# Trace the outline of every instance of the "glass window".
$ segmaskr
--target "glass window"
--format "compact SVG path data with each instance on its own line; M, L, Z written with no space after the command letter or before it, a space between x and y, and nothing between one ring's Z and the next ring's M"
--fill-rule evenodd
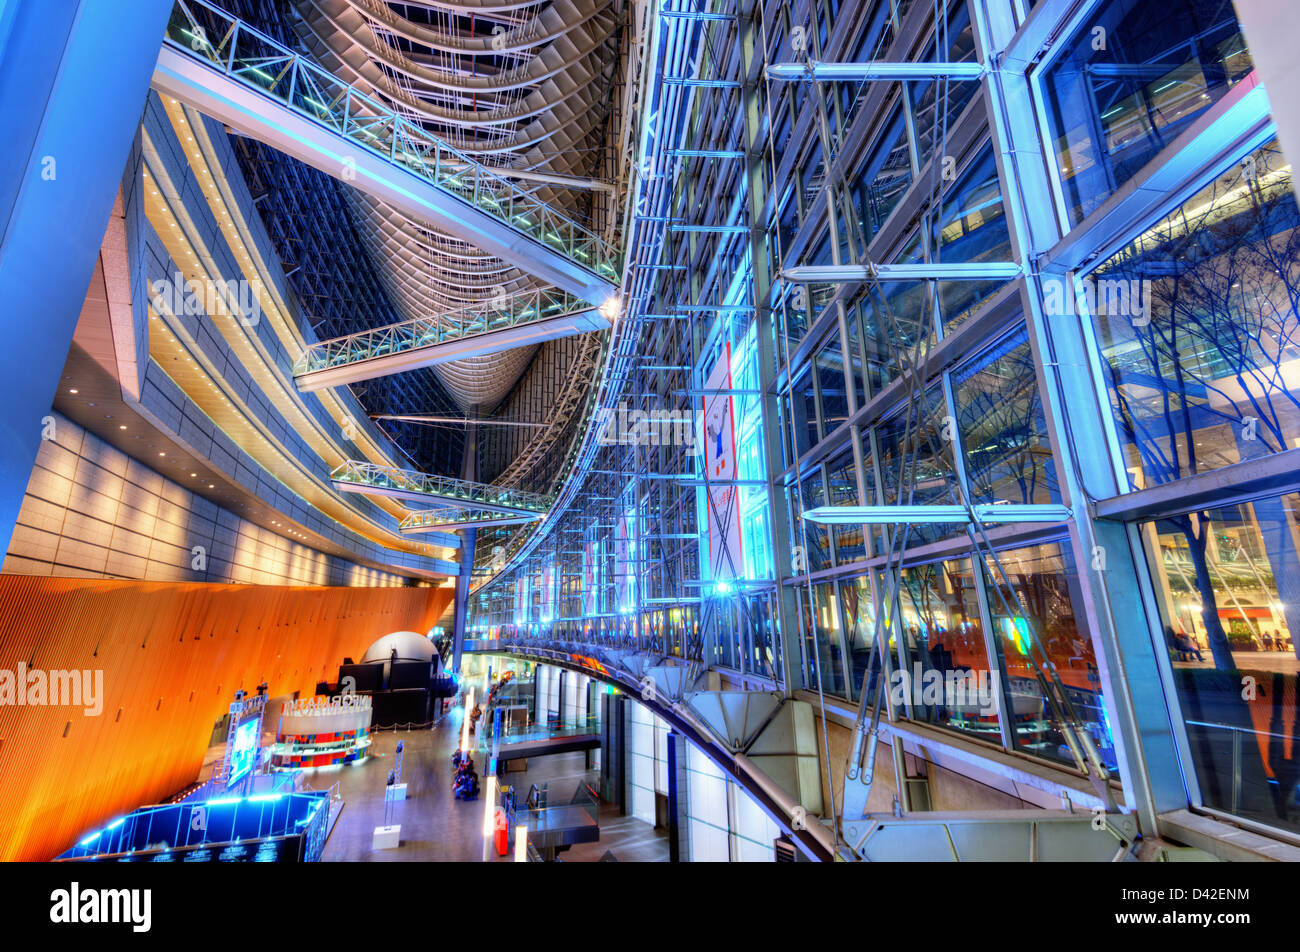
M816 401L812 371L812 365L808 364L795 379L792 388L792 401L796 458L800 457L819 441L817 422Z
M987 147L948 192L935 225L933 260L951 263L1007 262L1013 259L1010 237L1003 206L996 162L991 147ZM980 305L1005 283L1004 278L978 281L938 282L940 311L946 331L950 331L977 312Z
M896 110L884 126L878 143L858 174L852 186L854 204L859 220L860 254L886 221L912 181L911 164L905 123L901 111Z
M849 413L848 395L846 390L842 350L838 324L836 324L828 339L817 353L815 360L821 397L822 421L822 436L827 436L847 420Z
M858 494L857 469L854 464L852 444L828 463L830 494L830 504L848 506L862 505ZM835 545L837 565L843 565L866 558L865 534L862 526L837 525L832 527Z
M970 495L972 502L1007 502L1025 504L1046 504L1061 501L1037 383L1037 377L1026 332L1023 328L954 371L952 379L958 427L962 442Z
M902 444L907 423L902 413L876 428L884 505L924 505L953 503L953 473L948 463L935 453L935 449L942 446L942 425L946 415L941 392L932 388L926 395L927 406L921 409L919 420L914 416L912 438L917 440L917 452L907 463L907 472L902 474L901 486L912 486L912 492L899 494L900 474L904 465ZM914 547L953 534L954 525L923 524L912 525L906 535L907 544ZM880 526L876 552L887 553L889 526Z
M862 576L855 579L841 581L839 587L843 612L845 644L849 670L848 696L851 701L858 701L875 643L875 615L869 576ZM881 662L878 657L875 662L875 674L871 685L867 685L868 698L874 702L874 689L880 682Z
M936 82L932 80L913 84L911 91L917 139L917 151L921 168L933 157L941 161L941 156L935 156L935 144L947 135L962 111L978 90L979 83L945 80ZM936 47L948 51L939 61L950 62L974 62L976 57L975 41L966 3L954 5L938 44L931 40L921 61L934 62Z
M1101 5L1098 14L1077 33L1070 48L1050 66L1044 77L1044 89L1056 142L1057 161L1070 223L1078 224L1253 68L1231 4L1222 0L1116 0Z
M1015 747L1037 756L1072 765L1076 763L1063 729L1063 719L1043 687L1059 679L1059 686L1053 686L1052 695L1065 700L1074 717L1064 716L1088 734L1107 768L1114 770L1117 763L1092 643L1076 622L1074 606L1081 600L1075 568L1067 546L1059 542L999 551L996 562L989 557L985 582L997 656L1003 669L1003 688L1012 718ZM1000 584L999 562L1009 585Z
M906 705L913 718L957 730L1001 744L995 678L990 670L980 619L971 560L961 559L903 569L899 594L900 629L894 632L891 647L899 667L891 682L895 703Z
M796 568L795 574L804 574L796 569L799 564L806 566L805 571L812 573L831 567L829 526L802 519L804 528L802 560L798 551L792 553L792 561ZM827 505L828 502L819 466L801 482L802 502L802 512ZM797 542L798 536L796 532L792 537Z
M818 683L817 676L820 672L822 690L829 694L845 696L842 650L842 628L839 604L835 592L835 582L825 582L812 586L815 603L809 611L807 586L800 586L798 590L800 603L803 608L806 647L815 662L815 667L810 665L808 685L814 689Z
M1125 464L1135 489L1300 446L1300 325L1295 308L1300 296L1300 214L1292 190L1290 169L1275 144L1268 144L1216 180L1107 261L1082 284L1081 302L1091 310ZM1045 293L1050 312L1071 307L1070 295Z
M1140 530L1159 605L1161 631L1157 638L1168 653L1202 799L1207 806L1299 832L1300 816L1296 694L1299 668L1294 637L1300 629L1300 558L1296 544L1300 494L1292 493L1144 523Z
M849 377L855 400L853 409L861 409L867 401L866 383L866 371L862 359L862 327L859 306L861 297L845 306L845 318L848 346Z

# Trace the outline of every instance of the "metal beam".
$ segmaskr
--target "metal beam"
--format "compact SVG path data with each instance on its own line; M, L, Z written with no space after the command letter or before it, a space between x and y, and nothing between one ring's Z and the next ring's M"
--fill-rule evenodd
M443 507L464 510L481 510L529 517L545 515L552 503L549 497L491 485L422 473L350 459L332 471L331 480L336 491L378 495L418 502L437 503Z
M549 283L599 305L617 294L618 253L602 239L520 187L429 135L426 130L216 7L199 0L178 0L152 77L155 89L381 200L409 216L454 235Z
M1062 522L1071 518L1072 512L1068 507L1055 505L988 504L973 504L974 520L969 509L961 505L825 506L804 511L804 519L815 523L856 525L867 524L965 524L976 520L986 523L1017 523Z
M429 415L373 414L369 417L374 420L383 420L433 425L446 424L467 425L472 423L476 425L487 425L512 426L530 428L546 428L549 424L535 422L489 419L475 419L464 417Z
M450 532L469 529L488 528L526 523L542 519L541 514L510 515L496 511L483 511L446 509L410 512L399 524L399 531L404 535L411 535L436 532Z
M545 341L609 328L610 320L590 305L562 292L546 290L513 295L497 306L476 306L436 317L416 319L356 333L310 345L294 364L295 383L301 393L396 374L423 367L523 347Z
M1015 262L951 263L910 263L871 265L798 266L781 270L781 274L786 281L797 283L839 283L871 280L873 267L878 281L949 280L947 281L1013 279L1022 274L1022 266Z
M769 79L783 81L870 81L921 80L945 78L962 81L978 81L988 71L983 64L959 62L927 63L923 62L893 62L833 63L812 61L808 63L781 63L769 65L765 71Z

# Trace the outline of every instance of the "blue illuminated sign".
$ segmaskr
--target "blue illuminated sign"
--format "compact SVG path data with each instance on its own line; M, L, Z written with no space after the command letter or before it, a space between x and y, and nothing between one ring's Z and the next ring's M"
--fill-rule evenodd
M250 771L255 764L259 738L260 718L253 718L238 726L235 735L233 749L229 754L230 771L227 786L231 785Z

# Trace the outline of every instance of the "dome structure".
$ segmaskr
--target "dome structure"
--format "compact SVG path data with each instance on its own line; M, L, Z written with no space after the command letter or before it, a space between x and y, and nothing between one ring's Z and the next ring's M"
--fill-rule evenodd
M412 631L398 631L386 635L372 643L362 657L361 663L382 662L390 660L395 649L397 660L408 661L431 661L438 658L437 648L426 636Z

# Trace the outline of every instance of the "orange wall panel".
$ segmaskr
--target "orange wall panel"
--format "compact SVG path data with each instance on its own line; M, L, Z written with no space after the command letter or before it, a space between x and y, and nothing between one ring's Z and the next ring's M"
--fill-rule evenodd
M451 589L270 586L94 580L0 575L0 669L87 670L103 672L102 712L89 717L81 707L0 705L0 860L46 860L69 848L78 836L140 805L159 802L196 779L215 722L225 714L236 690L252 691L265 680L271 695L313 694L317 681L333 681L344 656L358 658L375 639L395 630L428 631L442 614L453 594Z

